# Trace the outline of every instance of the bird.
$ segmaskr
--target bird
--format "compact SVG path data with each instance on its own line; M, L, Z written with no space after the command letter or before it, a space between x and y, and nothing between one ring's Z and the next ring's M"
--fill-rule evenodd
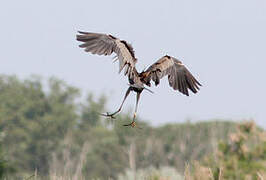
M116 112L103 114L102 115L107 117L114 118L121 110L126 99L131 91L136 92L136 101L134 113L132 122L129 124L125 124L124 126L136 127L136 121L137 111L141 93L145 90L151 91L145 86L151 87L151 81L153 81L156 86L160 84L160 80L167 75L169 84L173 89L178 91L187 96L189 96L189 91L196 93L199 91L201 84L190 72L187 68L181 61L174 57L167 55L165 55L159 59L145 70L138 72L136 68L137 59L135 56L135 52L131 44L114 36L109 34L78 31L76 38L77 42L78 41L83 43L78 46L86 51L94 54L107 56L114 53L115 55L114 59L119 62L119 74L124 68L124 75L128 77L129 86L125 94L121 104Z

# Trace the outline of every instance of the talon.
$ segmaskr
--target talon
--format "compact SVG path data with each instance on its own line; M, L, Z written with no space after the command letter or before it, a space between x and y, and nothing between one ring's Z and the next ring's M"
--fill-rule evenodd
M136 123L137 122L133 121L129 124L123 125L124 126L131 126L132 128L137 127Z
M136 127L136 122L134 120L131 124L131 127Z
M111 118L112 119L116 119L114 116L114 114L109 114L108 112L105 114L101 113L100 115Z

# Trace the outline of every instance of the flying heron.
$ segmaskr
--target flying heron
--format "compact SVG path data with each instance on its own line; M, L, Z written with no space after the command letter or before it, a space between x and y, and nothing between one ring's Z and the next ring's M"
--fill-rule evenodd
M135 109L133 117L133 121L129 124L125 124L124 126L130 126L135 127L136 123L135 122L140 95L144 89L151 91L146 88L145 85L151 87L151 80L155 82L156 87L160 82L160 79L167 75L168 77L169 84L173 89L178 91L188 96L189 96L189 90L196 94L201 85L194 77L184 65L181 61L173 57L166 55L162 57L156 62L153 64L146 70L139 73L136 69L135 65L137 62L133 48L130 44L125 41L111 35L99 33L84 32L78 31L79 34L76 37L77 40L83 42L79 47L84 48L86 52L89 52L93 54L104 55L110 55L114 52L116 54L115 58L119 61L119 74L124 68L124 75L128 76L129 86L125 94L123 101L118 110L112 113L101 114L103 115L112 118L118 113L120 112L126 99L130 93L132 91L136 92L136 102Z

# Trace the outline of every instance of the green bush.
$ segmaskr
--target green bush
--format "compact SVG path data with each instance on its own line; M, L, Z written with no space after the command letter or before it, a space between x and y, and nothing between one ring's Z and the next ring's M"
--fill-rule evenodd
M256 179L260 176L266 175L266 146L265 131L257 127L254 122L246 122L238 125L237 132L229 134L229 140L226 142L223 141L219 143L218 150L215 158L207 158L204 165L212 168L212 169L217 180L219 173L219 169L222 169L223 173L223 177L226 179L236 179L234 180L243 179Z

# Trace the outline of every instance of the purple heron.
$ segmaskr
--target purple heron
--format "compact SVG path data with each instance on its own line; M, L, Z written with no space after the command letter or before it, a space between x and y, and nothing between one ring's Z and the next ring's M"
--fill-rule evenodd
M201 85L189 71L184 65L181 61L173 57L166 55L162 57L148 68L148 69L140 73L136 69L135 65L137 62L133 48L130 44L125 41L110 35L98 33L84 32L78 31L79 34L76 37L77 41L84 42L78 47L84 48L85 51L93 54L104 55L110 55L114 52L116 54L115 58L119 61L119 74L124 68L124 75L128 76L129 86L125 94L123 101L118 110L112 113L108 113L102 115L113 118L116 114L120 112L126 99L130 93L132 91L136 92L136 102L135 109L133 117L133 121L129 124L123 126L130 126L135 127L136 123L135 122L140 95L145 88L149 91L144 85L151 87L151 80L155 82L156 87L160 82L160 79L167 75L169 84L174 90L177 90L183 94L189 96L189 90L194 93L196 93Z

